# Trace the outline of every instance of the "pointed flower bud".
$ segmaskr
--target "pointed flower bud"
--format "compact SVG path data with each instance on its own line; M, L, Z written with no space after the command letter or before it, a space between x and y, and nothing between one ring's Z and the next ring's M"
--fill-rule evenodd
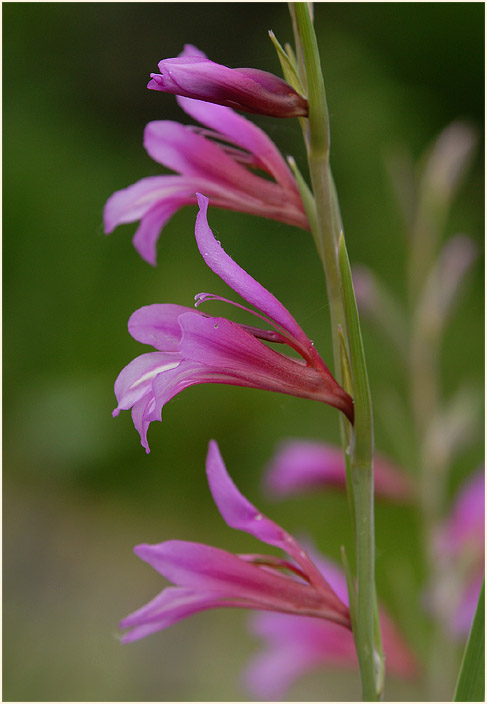
M246 112L284 118L289 117L306 116L308 112L307 100L282 79L270 73L258 69L246 68L233 69L209 60L205 55L194 47L186 45L183 54L176 58L163 59L158 65L161 74L152 73L148 88L234 108Z

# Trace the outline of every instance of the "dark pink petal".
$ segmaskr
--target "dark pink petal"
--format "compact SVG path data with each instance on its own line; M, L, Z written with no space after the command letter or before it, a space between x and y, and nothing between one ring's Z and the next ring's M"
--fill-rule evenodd
M198 247L203 258L208 266L224 281L245 300L264 313L273 320L298 343L303 353L308 357L312 345L309 339L291 315L278 299L241 268L223 249L221 245L215 238L210 228L207 220L208 198L197 193L198 204L200 209L196 219L195 232Z
M149 344L159 350L167 352L178 352L178 347L181 340L181 330L177 317L186 312L195 313L193 309L184 306L173 304L152 304L136 310L131 316L128 323L128 329L133 338L145 344Z
M244 194L258 201L271 202L280 201L283 196L280 186L255 175L232 158L218 145L180 123L168 121L153 121L146 126L144 134L144 146L153 159L187 177L204 179L206 193L213 183L222 187L221 196L226 192L230 200L234 192Z
M299 397L314 399L340 409L346 414L349 410L349 397L335 382L332 377L300 361L283 355L270 348L237 324L222 318L205 318L193 313L187 313L180 316L179 320L183 334L180 346L180 353L186 359L220 370L223 375L234 378L233 382L229 380L224 382L254 388L285 393Z
M283 496L300 491L331 486L345 487L345 466L342 449L326 444L306 441L292 440L282 444L269 464L265 477L267 487L276 495ZM374 463L375 487L376 494L392 500L405 501L410 500L414 493L413 483L408 476L391 462L377 454Z
M234 70L194 54L160 61L158 65L161 74L152 74L147 88L232 107L248 112L279 117L307 116L307 101L283 80L271 74L257 70L247 69Z
M256 157L258 163L282 186L291 193L295 193L299 196L296 183L285 161L277 148L264 131L241 115L234 112L231 108L182 97L178 97L178 102L181 108L194 119L230 139L234 143Z
M177 585L197 590L216 592L223 597L248 602L248 607L311 615L331 620L350 628L348 609L336 599L337 604L309 585L288 577L261 568L223 550L201 544L181 541L169 541L158 545L140 545L135 548L136 554L154 567L158 572Z
M247 532L264 542L279 548L290 555L302 569L302 573L313 586L322 593L324 597L340 611L346 612L342 599L338 599L336 595L303 548L291 535L256 509L239 491L228 474L216 442L211 440L209 447L206 464L206 468L209 485L216 504L227 525L233 528ZM253 560L252 555L243 558ZM276 564L271 560L268 565Z
M224 520L230 527L247 532L264 542L277 547L287 552L289 548L289 543L294 541L282 528L258 511L239 491L228 474L216 442L210 441L206 463L206 470L209 486L214 500Z

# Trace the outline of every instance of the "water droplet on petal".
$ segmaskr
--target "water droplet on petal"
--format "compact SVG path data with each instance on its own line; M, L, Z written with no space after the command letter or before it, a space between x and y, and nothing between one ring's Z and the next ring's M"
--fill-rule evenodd
M219 327L218 323L215 323L214 325L214 329L218 329Z
M259 514L256 514L255 519L256 520L262 520L263 516L260 512Z

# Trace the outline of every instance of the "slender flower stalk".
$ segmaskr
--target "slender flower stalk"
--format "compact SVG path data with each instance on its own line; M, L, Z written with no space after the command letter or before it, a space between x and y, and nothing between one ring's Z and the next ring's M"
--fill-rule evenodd
M356 421L353 434L345 427L342 433L345 451L350 453L350 477L349 488L352 492L356 535L357 579L357 621L354 633L361 673L364 701L375 701L382 696L384 665L381 649L377 612L374 570L375 553L373 495L373 434L370 396L358 318L343 234L339 232L340 220L338 205L329 162L330 141L327 104L318 48L308 5L304 3L290 3L291 14L295 17L296 42L301 48L296 52L303 57L308 95L309 113L305 141L308 151L308 161L312 187L316 205L317 240L322 243L321 250L326 277L330 308L335 367L340 370L343 352L340 339L340 329L348 346L354 399L360 419ZM342 254L339 262L339 241L340 237Z

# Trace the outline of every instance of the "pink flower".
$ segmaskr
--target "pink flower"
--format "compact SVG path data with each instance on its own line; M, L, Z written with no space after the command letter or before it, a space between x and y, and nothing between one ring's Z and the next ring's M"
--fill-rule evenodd
M261 129L227 107L203 103L187 98L178 98L179 105L193 118L204 124L208 129L184 125L170 121L155 121L147 125L144 136L144 147L153 159L178 173L145 178L122 190L115 192L106 203L104 211L104 231L109 234L120 224L141 220L133 240L135 248L145 260L152 264L156 263L156 244L162 229L173 214L185 205L196 203L196 192L203 192L212 198L212 204L220 208L257 215L307 229L309 226L296 183L285 161L273 143ZM273 180L256 173L256 169L262 171Z
M155 599L123 620L120 625L122 629L130 629L123 637L123 642L131 642L163 629L192 614L212 608L231 607L273 611L314 617L318 620L331 620L345 630L350 628L349 610L324 578L306 552L292 536L257 510L238 490L227 473L217 445L213 440L209 445L206 468L211 493L224 520L230 527L247 532L263 542L283 550L289 556L289 560L271 555L249 554L235 555L220 549L202 544L183 541L170 541L155 545L140 545L135 548L135 554L146 561L175 586L165 588Z
M285 496L297 492L334 486L345 487L345 465L342 449L323 443L295 440L289 440L281 444L268 466L265 478L266 487L276 496ZM391 462L377 454L374 464L375 489L377 494L390 500L402 502L411 500L414 495L414 486L409 477Z
M484 575L485 541L485 472L481 470L468 478L458 491L450 513L439 530L436 543L437 555L446 573L450 577L443 580L437 593L429 593L428 604L433 611L448 613L450 632L457 637L463 637L468 634L473 620Z
M152 73L148 88L234 108L247 112L283 118L287 117L306 116L308 112L307 100L283 80L270 73L261 70L248 68L232 69L207 59L204 53L190 45L186 45L180 57L161 60L158 65L161 74Z
M265 642L265 650L254 657L245 670L244 677L246 685L258 700L282 700L286 692L298 678L313 670L324 668L358 668L354 640L351 631L341 628L332 622L305 617L297 618L289 614L260 613L253 616L251 622L251 631ZM381 609L380 620L387 672L403 678L412 678L418 674L418 664L408 645L404 641L390 617ZM348 598L345 576L334 564L313 553L312 559L324 577L342 601L348 604Z
M268 291L231 259L214 237L207 221L208 198L198 194L200 210L196 220L195 235L200 252L207 265L238 294L260 312L253 311L239 304L233 304L253 314L273 329L255 328L178 305L156 304L138 309L129 319L129 331L134 338L143 343L150 344L158 350L139 356L122 370L114 385L118 403L113 415L131 408L135 426L147 451L147 430L151 421L160 420L163 406L180 391L194 384L219 383L280 392L299 397L318 400L339 409L353 422L353 400L334 379L312 343L286 308ZM302 360L282 354L267 346L263 341L286 344L300 355ZM196 296L197 304L212 300L231 302L211 294L201 293Z

